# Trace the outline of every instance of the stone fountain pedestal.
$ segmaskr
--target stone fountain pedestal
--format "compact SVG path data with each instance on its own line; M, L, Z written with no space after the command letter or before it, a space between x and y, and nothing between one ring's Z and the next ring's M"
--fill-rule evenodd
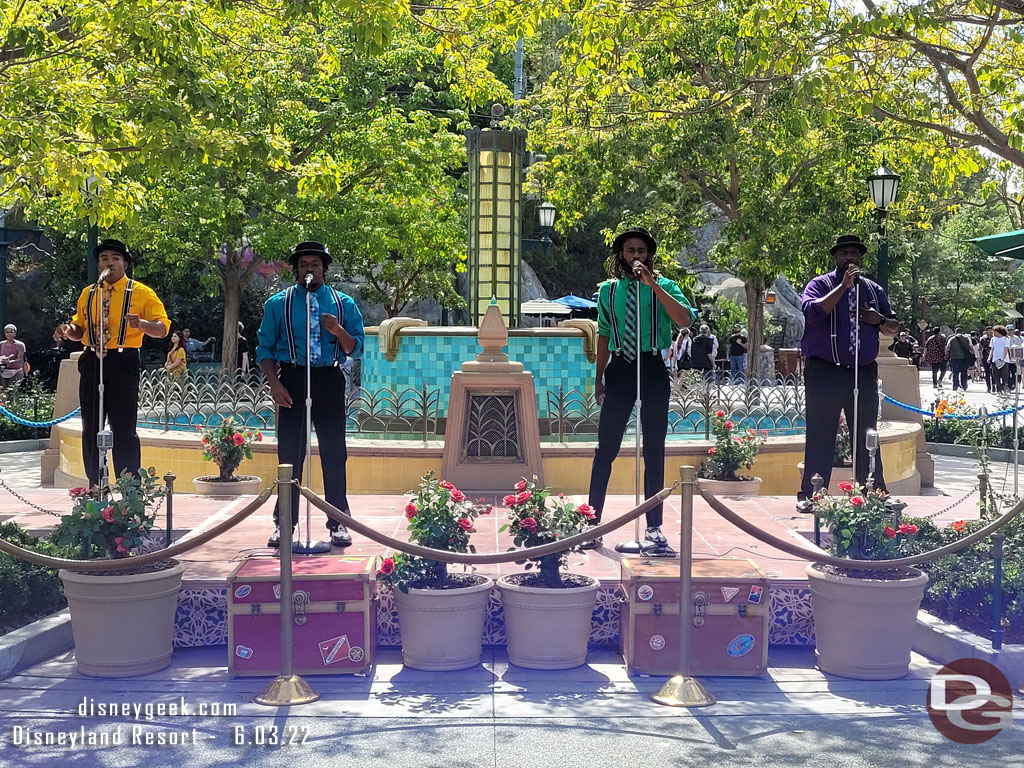
M443 452L441 477L463 490L477 492L509 492L519 479L536 477L539 485L543 484L538 415L533 375L524 369L521 363L510 361L503 351L508 342L508 329L498 306L493 303L486 311L478 331L478 342L484 350L472 361L463 362L461 370L452 373L447 421Z

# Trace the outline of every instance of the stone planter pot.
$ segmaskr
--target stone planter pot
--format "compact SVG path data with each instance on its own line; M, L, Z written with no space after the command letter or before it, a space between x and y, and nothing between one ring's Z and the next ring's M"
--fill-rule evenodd
M232 481L221 481L218 475L196 477L192 480L196 494L211 496L224 496L255 495L259 493L261 478L256 476L236 475Z
M567 669L585 664L593 609L599 585L596 579L588 577L590 583L586 586L566 588L548 588L516 585L508 582L509 575L497 580L504 611L508 659L517 666L534 669Z
M928 577L918 569L908 568L906 579L888 580L831 574L811 565L805 569L811 591L818 666L825 672L859 680L882 680L899 678L907 674L916 630L918 612ZM879 561L880 569L885 567L884 561Z
M160 571L132 574L105 575L87 574L64 570L59 571L70 611L77 667L82 674L95 677L131 677L147 674L164 669L171 664L173 628L179 590L184 570L184 564L172 561L174 566Z
M744 480L727 481L698 478L698 487L703 487L716 496L756 496L760 494L762 479L757 477Z
M403 661L406 666L419 670L438 671L466 669L480 663L483 634L491 588L494 583L489 577L477 576L479 584L455 589L438 590L410 588L408 593L396 588L394 594L401 631Z

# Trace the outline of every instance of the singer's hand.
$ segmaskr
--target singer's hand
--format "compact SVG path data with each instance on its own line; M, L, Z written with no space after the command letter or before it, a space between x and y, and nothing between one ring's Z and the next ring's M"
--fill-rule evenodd
M844 274L842 281L842 285L846 288L852 287L857 278L863 273L859 266L851 263Z
M271 393L274 401L278 406L287 408L292 406L293 402L288 390L278 381L275 383L271 383Z
M603 405L605 397L605 386L603 381L598 381L595 385L595 400L599 406Z
M140 327L140 315L135 313L129 313L126 317L129 327L137 329Z
M55 342L60 343L69 337L69 333L71 326L69 323L64 323L57 326L53 333L53 338Z
M884 322L884 318L873 308L864 304L861 309L861 321L871 325L879 326Z
M639 261L635 261L633 264L633 272L635 277L645 284L653 288L657 283L653 275L647 267L646 265Z
M324 329L333 335L341 327L336 316L324 312L321 316L321 323Z

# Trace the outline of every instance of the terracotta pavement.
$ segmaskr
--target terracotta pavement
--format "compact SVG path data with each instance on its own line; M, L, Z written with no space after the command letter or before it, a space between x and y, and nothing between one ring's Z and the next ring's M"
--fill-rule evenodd
M803 573L806 561L775 550L746 535L716 514L700 497L695 499L693 557L747 557L759 565L773 582L806 581ZM273 498L231 530L181 557L187 566L184 583L187 588L223 586L227 577L242 559L251 554L270 554L265 542L272 529ZM795 512L793 497L760 497L724 499L732 509L774 535L806 543L813 526L812 518ZM208 528L243 507L252 497L230 498L175 494L173 521L175 540ZM376 529L400 540L407 540L404 496L365 495L349 497L355 516L372 521ZM616 542L632 539L635 526L631 523L605 539L605 548L569 555L569 570L590 575L610 583L620 579L619 555L612 548ZM497 530L505 523L505 511L496 505L491 515L479 517L472 541L480 553L510 550L511 537ZM31 510L7 493L0 492L0 521L12 519L38 535L53 526L57 517ZM70 500L63 489L33 489L19 492L34 503L60 514L70 511ZM902 497L908 504L907 517L930 515L943 509L953 501L947 496ZM666 501L663 532L678 549L681 498L677 494ZM385 548L355 534L353 546L333 552L354 555L385 555ZM977 504L969 499L935 520L940 523L978 517ZM633 496L609 496L603 518L606 522L634 507ZM311 514L313 539L326 539L325 516L313 507ZM480 573L496 576L522 570L518 564L480 567ZM305 538L305 502L300 500L300 525ZM578 504L586 500L582 497L571 497ZM162 509L157 524L164 525ZM500 496L486 501L500 503Z

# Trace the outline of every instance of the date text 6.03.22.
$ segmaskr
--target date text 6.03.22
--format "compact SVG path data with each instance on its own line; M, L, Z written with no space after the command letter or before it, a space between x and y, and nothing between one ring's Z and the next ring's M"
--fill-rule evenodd
M305 726L287 726L280 728L275 725L235 725L233 729L233 743L237 746L249 745L264 746L280 746L298 744L304 744L309 736L309 728Z

